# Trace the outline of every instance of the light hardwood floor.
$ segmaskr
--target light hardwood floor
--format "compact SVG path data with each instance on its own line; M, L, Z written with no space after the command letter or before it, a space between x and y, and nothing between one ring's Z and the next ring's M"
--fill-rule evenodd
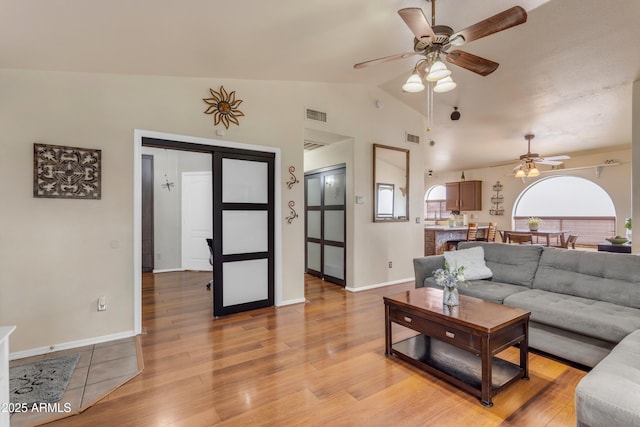
M206 276L201 273L165 273L143 275L143 325L147 332L142 338L145 370L141 374L83 413L51 424L55 426L204 426L208 425L379 426L575 426L574 388L585 372L536 354L530 354L530 381L519 381L495 397L493 408L484 408L477 399L434 377L384 354L384 313L382 296L413 288L413 282L352 294L337 286L305 276L307 304L262 309L212 320L212 294L205 290ZM508 349L501 356L517 362L518 349Z

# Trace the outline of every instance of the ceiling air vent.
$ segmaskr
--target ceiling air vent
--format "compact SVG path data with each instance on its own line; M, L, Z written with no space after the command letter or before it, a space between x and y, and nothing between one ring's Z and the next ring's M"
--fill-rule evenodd
M327 121L327 113L315 110L310 109L306 109L306 117L307 119L321 122L326 123Z
M414 135L409 133L406 133L406 142L417 143L419 144L420 142L420 138L418 135Z

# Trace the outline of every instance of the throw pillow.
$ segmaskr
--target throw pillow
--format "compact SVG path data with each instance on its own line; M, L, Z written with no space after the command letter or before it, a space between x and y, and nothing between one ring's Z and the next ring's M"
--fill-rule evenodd
M486 265L484 257L484 250L482 246L477 246L471 248L448 252L444 252L444 257L450 268L454 269L461 266L465 266L464 273L465 280L475 280L486 279L492 277L493 273Z

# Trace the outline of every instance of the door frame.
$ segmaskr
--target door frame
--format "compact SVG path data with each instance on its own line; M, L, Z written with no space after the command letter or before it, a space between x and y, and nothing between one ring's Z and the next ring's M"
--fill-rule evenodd
M275 157L274 174L274 246L274 290L275 306L298 302L297 300L284 302L282 296L282 250L281 175L281 152L280 148L197 137L181 135L138 129L134 129L134 144L133 213L133 296L134 306L133 327L135 335L142 333L142 293L141 250L141 183L142 161L142 142L143 138L155 139L174 142L180 144L180 149L190 151L189 144L194 144L236 149L274 153Z

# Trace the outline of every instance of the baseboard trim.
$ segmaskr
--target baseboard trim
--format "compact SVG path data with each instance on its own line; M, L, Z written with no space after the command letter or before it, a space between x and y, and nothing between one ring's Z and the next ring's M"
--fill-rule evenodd
M277 304L277 307L281 307L289 305L299 304L302 303L306 303L306 299L304 298L300 298L298 299L294 299L283 301L279 304Z
M154 274L158 273L175 272L183 272L187 270L180 268L175 268L173 269L154 269L153 272Z
M357 292L369 290L384 287L402 283L410 282L415 280L414 276L409 278L402 279L370 285L355 287L345 287L345 290L352 292Z
M132 331L125 331L123 332L107 335L80 340L63 343L16 352L10 353L9 360L21 359L27 357L36 356L53 352L63 350L81 347L89 345L93 345L124 338L128 338L137 335Z

